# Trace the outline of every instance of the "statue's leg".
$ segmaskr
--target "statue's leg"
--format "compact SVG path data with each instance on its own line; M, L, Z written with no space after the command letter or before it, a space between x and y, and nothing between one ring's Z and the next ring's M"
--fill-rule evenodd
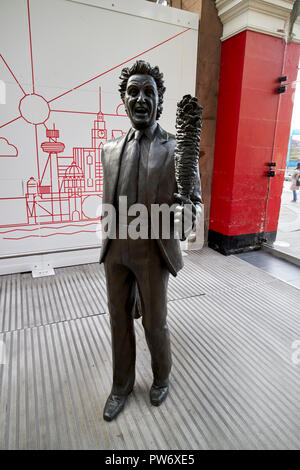
M131 270L122 263L122 257L120 252L121 246L126 241L120 240L113 240L104 264L105 266L108 304L110 316L112 346L113 380L112 393L118 395L126 395L130 393L133 387L135 379L135 366L136 350L134 328L132 312L135 295L135 278Z
M143 314L142 321L145 332L146 340L150 351L154 383L157 387L163 387L168 385L170 371L172 363L169 331L167 323L167 292L169 272L160 254L159 249L155 240L142 240L138 243L144 245L144 254L143 263L139 267L137 258L135 258L137 264L133 270L136 276L142 307ZM137 254L139 250L135 250Z

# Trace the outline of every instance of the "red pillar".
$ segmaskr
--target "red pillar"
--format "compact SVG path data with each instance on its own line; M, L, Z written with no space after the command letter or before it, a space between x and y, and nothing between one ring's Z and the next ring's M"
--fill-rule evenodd
M278 78L287 74L288 82L296 80L299 60L300 44L292 43L287 44L284 39L252 31L246 30L223 41L220 74L218 108L211 203L209 234L208 240L209 246L225 254L246 251L260 246L263 241L271 242L275 240L277 228L293 107L294 87L288 85L286 93L278 94L277 89L280 84ZM276 167L271 167L277 174L272 178L267 176L270 162L276 163Z

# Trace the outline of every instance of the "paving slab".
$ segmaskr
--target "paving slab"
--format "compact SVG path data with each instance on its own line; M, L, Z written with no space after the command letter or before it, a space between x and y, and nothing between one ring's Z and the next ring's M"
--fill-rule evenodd
M297 202L292 202L292 192L290 189L291 181L285 181L281 201L281 207L278 224L277 234L275 242L272 248L274 250L273 254L288 260L300 266L300 191L297 192L298 196Z

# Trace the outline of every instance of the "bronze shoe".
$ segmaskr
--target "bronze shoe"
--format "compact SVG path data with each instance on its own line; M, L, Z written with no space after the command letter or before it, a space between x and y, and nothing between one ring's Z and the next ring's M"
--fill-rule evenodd
M160 406L162 402L166 399L167 395L168 395L169 387L167 386L160 387L153 384L150 390L150 400L152 405L156 406Z
M108 421L112 421L123 409L128 395L119 395L113 394L111 393L108 398L105 405L103 415L104 420Z

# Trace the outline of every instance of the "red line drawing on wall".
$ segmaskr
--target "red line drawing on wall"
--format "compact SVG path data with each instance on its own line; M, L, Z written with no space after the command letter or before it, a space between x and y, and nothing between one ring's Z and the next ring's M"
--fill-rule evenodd
M37 129L37 125L35 125L35 141L36 155L37 165L38 181L40 180L40 170L39 153L38 140Z
M22 228L22 229L7 230L7 231L0 232L0 234L5 234L7 233L20 231L25 232L34 232L32 231L47 229L54 230L57 228L54 226L40 226L42 227L38 227L27 229ZM60 225L59 229L70 227L78 227L78 225L76 224L68 224L66 225ZM84 227L96 224L93 222L89 223L80 225L80 227Z
M2 137L0 137L0 157L17 157L18 155L18 149L12 144L8 142L8 140Z
M11 69L5 60L2 54L0 54L0 56L4 63L15 80L19 86L22 91L24 95L26 94L23 88L19 82Z
M56 232L52 234L44 235L30 235L22 237L16 238L3 237L3 239L10 240L20 240L28 238L46 238L57 235L74 235L80 233L90 233L101 232L101 229L95 229L97 230L89 231L85 230L81 230L74 232L67 232L69 233L61 232Z
M48 102L44 99L41 95L32 93L34 94L27 94L20 100L19 105L19 109L20 115L27 123L36 125L43 124L47 121L50 115L50 110Z
M0 198L2 200L26 199L27 224L32 225L38 224L40 230L42 225L53 224L58 230L67 226L62 227L59 223L68 221L77 223L76 227L81 227L83 221L92 220L96 221L100 218L95 213L94 207L98 204L102 195L102 185L103 179L100 156L102 146L108 139L117 137L126 133L121 129L111 129L109 133L106 125L105 116L120 117L126 117L123 102L118 105L114 114L102 113L101 106L101 88L100 92L100 104L98 113L87 111L79 111L51 108L51 103L110 72L132 61L172 40L188 31L190 27L184 30L95 76L47 101L42 95L36 93L35 82L33 44L30 10L30 0L26 0L27 4L27 15L30 52L30 61L32 85L32 94L25 91L1 53L0 56L6 67L24 94L19 103L19 115L0 126L1 129L15 122L21 118L34 127L34 142L37 165L37 177L32 177L27 181L25 198L17 197ZM95 116L94 125L91 131L91 147L74 147L72 156L61 155L65 148L64 143L59 141L59 129L49 129L46 124L52 113L68 113ZM38 137L38 128L41 124L45 129L47 141L39 144ZM47 156L45 164L41 163L40 154L40 148ZM3 225L1 227L24 227L24 223ZM63 235L71 235L78 232L67 232ZM18 148L9 143L13 147L18 155Z
M33 95L35 92L34 71L33 66L33 58L32 41L31 26L30 13L30 9L29 0L27 0L27 8L28 24L29 34L30 50L31 64L32 82L32 89Z
M63 110L51 109L51 112L59 113L63 113L80 114L95 115L99 114L95 112L81 111L67 110Z
M0 126L0 128L2 128L21 118L20 114L19 116L18 116L10 121Z
M100 109L94 122L94 126L91 130L91 147L73 147L73 157L60 156L66 147L59 139L59 129L45 129L48 140L41 144L42 150L48 155L41 178L36 181L32 176L27 183L26 201L28 224L51 222L76 221L90 220L99 218L92 212L95 204L99 205L102 194L102 182L103 178L100 157L101 150L103 143L107 141L107 131L104 117Z
M116 115L120 116L125 115L120 113L120 109L124 108L123 109L124 113L125 111L125 107L124 103L121 103L117 106L116 111Z
M33 101L30 107L25 108L20 105L20 111L27 122L35 126L35 138L36 156L38 168L38 178L30 177L26 184L26 196L27 223L30 225L65 222L67 221L80 222L88 220L99 220L99 216L96 214L95 207L99 206L101 200L103 179L100 157L102 146L109 139L125 134L122 129L112 129L109 135L106 125L105 117L101 109L101 88L99 88L99 113L84 113L94 115L95 119L91 131L91 145L84 147L74 147L72 156L63 155L65 144L59 140L60 133L58 129L49 129L41 117L41 101ZM47 140L38 145L37 125L43 125L45 129ZM40 164L39 147L47 156L46 161L40 172ZM29 97L39 97L39 95L33 94L24 96L21 101ZM8 239L21 240L29 236ZM79 232L67 232L66 235L71 235ZM44 107L44 113L49 112Z
M136 59L141 56L157 48L171 40L181 35L190 30L190 28L186 28L185 30L167 39L136 55L124 61L105 71L88 80L57 96L48 101L48 103L50 103L58 99L67 94L72 92L96 79L101 77L106 74L116 69L117 68L122 66L131 61Z

